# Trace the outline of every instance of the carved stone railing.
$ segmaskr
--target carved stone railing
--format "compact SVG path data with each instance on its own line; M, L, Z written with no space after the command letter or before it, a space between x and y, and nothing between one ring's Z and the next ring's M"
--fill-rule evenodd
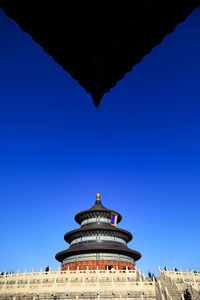
M160 276L165 275L166 275L171 278L179 278L181 277L185 279L198 280L200 281L200 272L199 274L198 270L194 272L193 270L187 271L189 270L187 270L183 272L181 268L179 271L172 270L174 271L165 270L161 270L159 267L159 272Z
M30 273L26 272L22 273L19 272L15 274L6 274L0 277L0 294L24 294L22 295L33 294L50 293L50 294L79 292L80 293L96 293L97 296L103 291L104 293L108 292L113 293L119 292L128 294L133 292L138 294L138 297L142 299L143 295L146 294L155 295L155 283L145 281L143 277L135 270L79 270L73 271L69 270L63 271L59 270L46 272L45 271L35 272L34 270ZM138 275L141 280L137 281Z

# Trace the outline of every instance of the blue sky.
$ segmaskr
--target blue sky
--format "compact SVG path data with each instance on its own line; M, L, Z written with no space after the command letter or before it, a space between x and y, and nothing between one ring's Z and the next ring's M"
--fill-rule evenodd
M93 106L92 99L76 81L57 64L24 32L0 10L0 199L1 203L0 216L1 224L0 271L41 269L49 265L54 269L58 268L59 264L54 257L56 253L68 247L63 237L66 232L78 227L73 218L76 213L92 206L97 192L101 192L103 205L121 212L123 219L119 226L132 232L134 238L129 244L130 248L140 251L143 255L137 266L145 273L149 271L156 272L158 266L200 269L200 241L199 237L200 221L200 94L199 86L200 78L200 9L198 9L183 23L178 25L174 33L167 37L108 93L104 97L98 110Z

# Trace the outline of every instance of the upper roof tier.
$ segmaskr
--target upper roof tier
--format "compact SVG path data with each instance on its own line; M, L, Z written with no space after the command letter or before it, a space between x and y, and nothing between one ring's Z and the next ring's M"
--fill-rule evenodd
M117 214L117 223L119 223L122 219L122 218L121 214L113 210L108 209L102 205L100 198L100 194L96 194L96 200L94 206L93 206L89 209L78 213L78 214L75 215L75 221L79 224L81 224L84 220L92 218L101 217L107 218L110 219L111 217L111 213Z

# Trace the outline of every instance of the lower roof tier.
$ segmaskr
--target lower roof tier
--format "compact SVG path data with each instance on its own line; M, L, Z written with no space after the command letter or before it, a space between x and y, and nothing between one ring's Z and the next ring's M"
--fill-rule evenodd
M57 253L55 257L59 262L62 262L67 258L71 256L87 253L111 253L116 254L125 255L131 258L135 261L139 260L141 258L141 254L138 252L127 247L122 247L116 248L118 247L113 248L110 246L109 246L102 248L102 246L98 247L98 245L95 246L95 247L79 249L74 249L70 248L61 252Z

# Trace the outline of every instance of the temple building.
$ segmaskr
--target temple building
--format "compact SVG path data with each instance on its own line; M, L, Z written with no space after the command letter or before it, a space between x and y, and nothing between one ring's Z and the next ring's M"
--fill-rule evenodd
M124 229L117 228L116 225L122 220L122 216L118 212L105 208L102 204L100 198L100 194L97 194L94 206L87 210L80 212L75 216L75 221L82 226L78 229L73 230L65 234L64 239L71 245L68 249L56 254L56 259L62 263L62 270L74 270L81 269L79 270L93 269L115 269L124 270L126 269L135 270L135 262L141 258L141 254L138 252L127 247L127 243L132 240L132 234Z
M75 220L81 227L65 234L64 239L70 244L69 248L56 254L56 258L62 265L56 270L44 270L28 272L5 272L0 273L0 300L45 300L49 299L56 300L88 300L105 300L112 299L119 300L123 299L136 300L184 300L184 293L187 288L193 300L200 300L200 273L196 270L184 271L175 269L170 272L165 266L164 270L159 269L159 277L146 277L136 267L135 262L141 258L141 254L134 250L128 248L127 244L132 238L132 234L124 229L117 228L116 225L121 222L122 217L119 212L105 208L102 204L100 198L100 194L97 194L94 206L87 210L80 212L75 216Z

